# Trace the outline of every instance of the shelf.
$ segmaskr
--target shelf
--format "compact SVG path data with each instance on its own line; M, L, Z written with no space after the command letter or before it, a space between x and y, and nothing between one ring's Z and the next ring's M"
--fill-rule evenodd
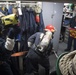
M66 28L65 33L64 41L67 43L68 41L69 30L70 29Z

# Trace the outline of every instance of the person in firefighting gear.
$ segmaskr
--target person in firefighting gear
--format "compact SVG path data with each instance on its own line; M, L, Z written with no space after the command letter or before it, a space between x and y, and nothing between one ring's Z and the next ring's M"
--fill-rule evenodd
M18 28L17 23L18 25L18 17L14 14L9 14L11 15L3 16L3 14L0 18L0 26L2 26L2 32L5 39L6 39L7 34L9 29L13 27L14 28Z
M49 75L50 64L49 63L49 58L48 58L50 54L51 50L52 52L53 44L51 40L53 39L53 35L55 31L55 27L52 25L47 25L44 30L44 32L37 32L28 38L28 43L29 51L26 56L25 67L26 67L25 71L25 75L31 75L29 74L34 73L34 75L39 75L38 70L39 69L38 64L42 65L45 69L45 75Z
M15 14L11 14L11 15L4 16L0 18L0 75L13 75L13 73L11 69L9 64L6 62L8 61L10 57L15 44L15 37L20 31L21 30L17 30L16 31L17 27L11 27L8 32L7 35L6 39L3 38L3 29L2 25L7 26L13 26L18 23L18 19L15 18Z
M16 30L15 30L12 28L11 28L8 33L8 38L7 36L6 41L3 39L2 38L0 35L0 75L13 75L13 74L9 65L8 63L7 65L7 62L11 55L11 53L14 47L15 42L14 41L14 37L16 34L17 33Z
M71 51L72 43L74 40L73 50L76 50L76 16L75 16L70 20L69 33L67 46L68 47L64 50L67 51Z

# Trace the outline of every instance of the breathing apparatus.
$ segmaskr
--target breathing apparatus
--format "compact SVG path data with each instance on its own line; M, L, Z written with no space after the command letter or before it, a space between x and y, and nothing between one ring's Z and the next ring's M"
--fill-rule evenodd
M37 47L40 52L44 52L48 46L49 43L52 38L52 34L53 35L55 31L55 27L52 25L47 25L44 30L46 31L44 35L42 36L41 41L39 44L38 46L37 44Z

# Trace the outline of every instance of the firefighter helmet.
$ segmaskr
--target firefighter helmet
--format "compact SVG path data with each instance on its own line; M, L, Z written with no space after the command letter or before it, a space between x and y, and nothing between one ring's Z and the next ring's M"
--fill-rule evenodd
M18 19L16 15L15 14L11 14L6 16L5 16L1 18L2 24L5 26L10 25L14 25L18 24Z
M48 30L52 32L55 32L55 27L52 25L50 24L46 26L45 29L46 30Z

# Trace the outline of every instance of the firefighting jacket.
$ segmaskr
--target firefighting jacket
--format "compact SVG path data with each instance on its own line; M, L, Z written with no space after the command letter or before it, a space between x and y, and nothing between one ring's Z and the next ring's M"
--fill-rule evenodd
M9 38L6 39L6 42L4 39L0 38L0 61L7 61L9 58L11 54L12 49L13 51L14 44L14 40Z
M37 47L41 41L41 34L44 34L42 32L38 32L34 34L30 37L29 36L28 42L29 44L30 42L29 47L31 47L32 50L35 50L38 54L42 53L41 54L46 55L50 54L51 51L53 46L51 39L47 48L48 49L44 51L46 52L41 53L41 52L38 51Z

